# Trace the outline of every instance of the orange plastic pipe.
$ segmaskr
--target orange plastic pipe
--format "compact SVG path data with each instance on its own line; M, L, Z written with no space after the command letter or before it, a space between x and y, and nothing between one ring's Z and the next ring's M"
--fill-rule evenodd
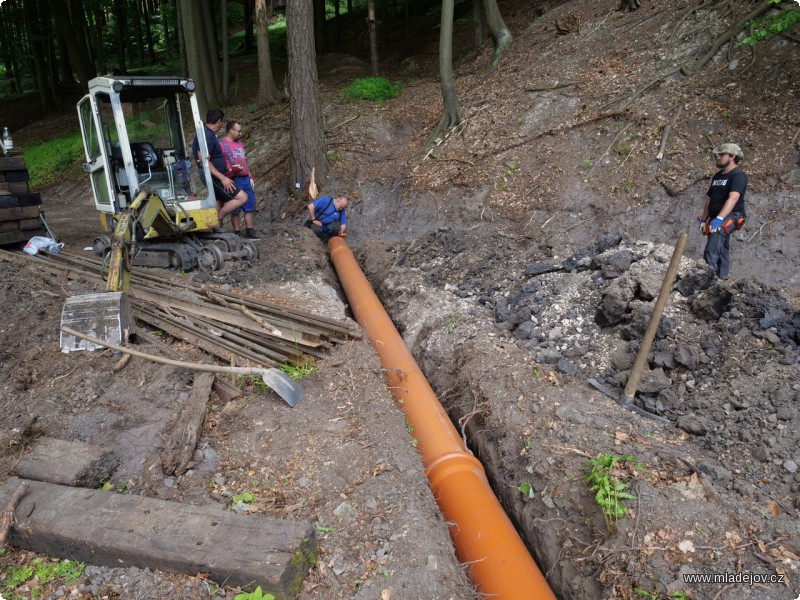
M331 258L357 321L370 337L387 374L393 394L405 413L422 457L428 479L449 527L459 561L466 563L478 592L492 598L530 600L556 600L553 592L492 491L480 462L467 451L459 435L412 355L359 266L353 254L341 237L335 237L328 242Z

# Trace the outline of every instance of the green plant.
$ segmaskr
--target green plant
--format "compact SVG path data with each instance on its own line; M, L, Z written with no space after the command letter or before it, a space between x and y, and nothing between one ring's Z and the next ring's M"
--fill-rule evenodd
M398 96L402 91L403 87L401 83L397 82L394 84L384 77L368 77L355 80L346 90L347 96L355 99L370 100L384 103L388 100Z
M314 525L316 530L317 531L321 533L330 533L334 530L330 527L324 526L318 523Z
M271 594L267 593L263 593L260 586L257 586L253 592L237 594L234 598L234 600L275 600L275 597Z
M515 173L519 168L517 164L513 161L506 161L504 164L505 170L508 175L511 175Z
M615 470L624 463L628 463L639 469L644 467L634 457L626 455L619 455L608 452L589 460L588 464L590 471L585 480L591 491L595 493L595 499L602 512L608 531L612 531L617 520L626 517L629 509L622 503L623 500L636 498L637 497L627 492L629 488L628 484L620 481L616 478Z
M234 495L233 500L238 503L251 504L257 502L257 497L251 492L242 492L244 493Z
M523 482L518 488L521 493L525 499L532 499L534 496L534 489L531 483L527 482Z
M280 365L280 370L286 373L294 380L299 380L309 376L319 370L319 368L313 357L303 357L305 358L294 359L289 362Z
M111 481L110 479L105 480L100 489L104 491L110 491L115 492L121 494L125 494L130 492L127 482L123 481L119 481L116 486Z
M651 592L643 588L635 588L634 593L639 596L646 598L648 600L662 600L662 596L656 592ZM683 592L670 592L666 598L677 600L691 600L690 596Z
M796 24L800 22L800 9L792 5L784 8L777 14L771 15L761 18L753 20L749 25L753 31L752 35L744 38L739 42L739 45L748 45L753 46L759 42L773 37L784 32L792 29ZM782 0L772 0L772 3L777 4Z
M40 557L34 559L29 566L11 566L7 568L1 587L8 590L13 590L35 577L39 585L44 585L57 578L63 578L70 583L77 581L82 574L85 564L80 562L64 560L51 562ZM42 591L35 588L31 590L31 597L37 597Z
M445 326L444 331L444 335L450 335L458 321L460 320L461 316L459 315L452 315Z

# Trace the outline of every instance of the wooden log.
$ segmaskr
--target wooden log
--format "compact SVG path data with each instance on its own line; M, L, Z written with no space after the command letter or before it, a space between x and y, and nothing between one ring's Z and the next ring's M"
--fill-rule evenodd
M18 220L37 217L39 212L39 206L32 206L4 208L0 209L0 221Z
M16 473L23 478L69 486L79 487L98 488L117 466L118 461L114 454L105 448L78 441L67 441L43 436L36 441L29 452L22 457L15 469Z
M0 194L6 194L29 193L29 188L27 182L6 182L4 183L0 183Z
M181 475L187 470L187 466L192 459L199 436L202 431L203 424L207 410L207 404L212 387L214 378L213 373L200 373L195 376L191 393L188 401L181 411L166 438L165 448L161 456L161 461L164 472L169 475Z
M20 230L19 221L0 221L0 232L5 232L12 231L16 232Z
M41 224L38 218L29 218L25 219L21 219L18 221L19 229L23 230L39 228Z
M45 230L42 228L36 228L38 229L25 230L9 231L0 233L0 245L16 243L26 241L35 236L42 236L46 234Z
M26 169L24 159L21 155L19 156L12 156L14 155L6 157L0 156L0 170L4 171L15 170L22 170Z
M16 507L21 499L27 491L29 485L25 482L22 482L12 496L7 505L0 515L0 549L4 546L11 526L14 521L14 514Z
M196 506L125 494L61 486L29 480L29 492L19 503L16 513L16 524L12 526L8 538L9 544L51 556L111 567L135 566L195 576L203 572L213 581L251 589L257 586L281 600L294 598L316 550L315 532L312 523L237 514L223 509L220 505ZM0 506L5 505L22 481L12 477L0 489Z

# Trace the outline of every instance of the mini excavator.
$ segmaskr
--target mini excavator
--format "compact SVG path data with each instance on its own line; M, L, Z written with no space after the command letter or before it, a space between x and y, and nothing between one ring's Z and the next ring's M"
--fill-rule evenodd
M62 314L62 323L105 340L120 343L132 320L126 317L129 313L125 292L129 289L132 265L190 270L197 268L207 271L219 270L231 258L253 260L259 257L255 244L232 233L218 233L217 208L208 161L208 150L195 94L196 84L192 79L178 77L125 76L101 76L90 81L88 93L77 105L85 154L84 170L90 177L94 201L103 230L91 243L95 254L104 258L103 272L107 293L68 298ZM74 338L65 340L62 333L62 350L89 349L89 345ZM195 135L200 143L202 161L192 156L191 143Z

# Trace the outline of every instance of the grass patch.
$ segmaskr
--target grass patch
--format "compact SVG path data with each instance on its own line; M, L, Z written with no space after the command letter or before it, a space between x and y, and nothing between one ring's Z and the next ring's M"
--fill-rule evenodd
M399 96L402 91L402 85L398 81L394 84L384 77L368 77L355 80L347 89L346 93L349 98L375 101L383 104L388 100L393 98Z
M320 369L313 357L306 357L308 358L297 359L280 365L280 370L287 374L294 380L299 380L309 376Z
M25 161L30 177L30 188L35 189L65 179L65 174L79 176L82 172L80 166L85 158L80 131L79 130L65 137L33 144L25 148Z
M31 599L40 597L42 590L37 586L43 586L56 579L63 578L66 583L73 583L81 577L86 564L67 560L62 561L37 557L27 566L12 565L5 570L5 576L0 584L0 589L7 590L14 590L26 583L30 589Z

